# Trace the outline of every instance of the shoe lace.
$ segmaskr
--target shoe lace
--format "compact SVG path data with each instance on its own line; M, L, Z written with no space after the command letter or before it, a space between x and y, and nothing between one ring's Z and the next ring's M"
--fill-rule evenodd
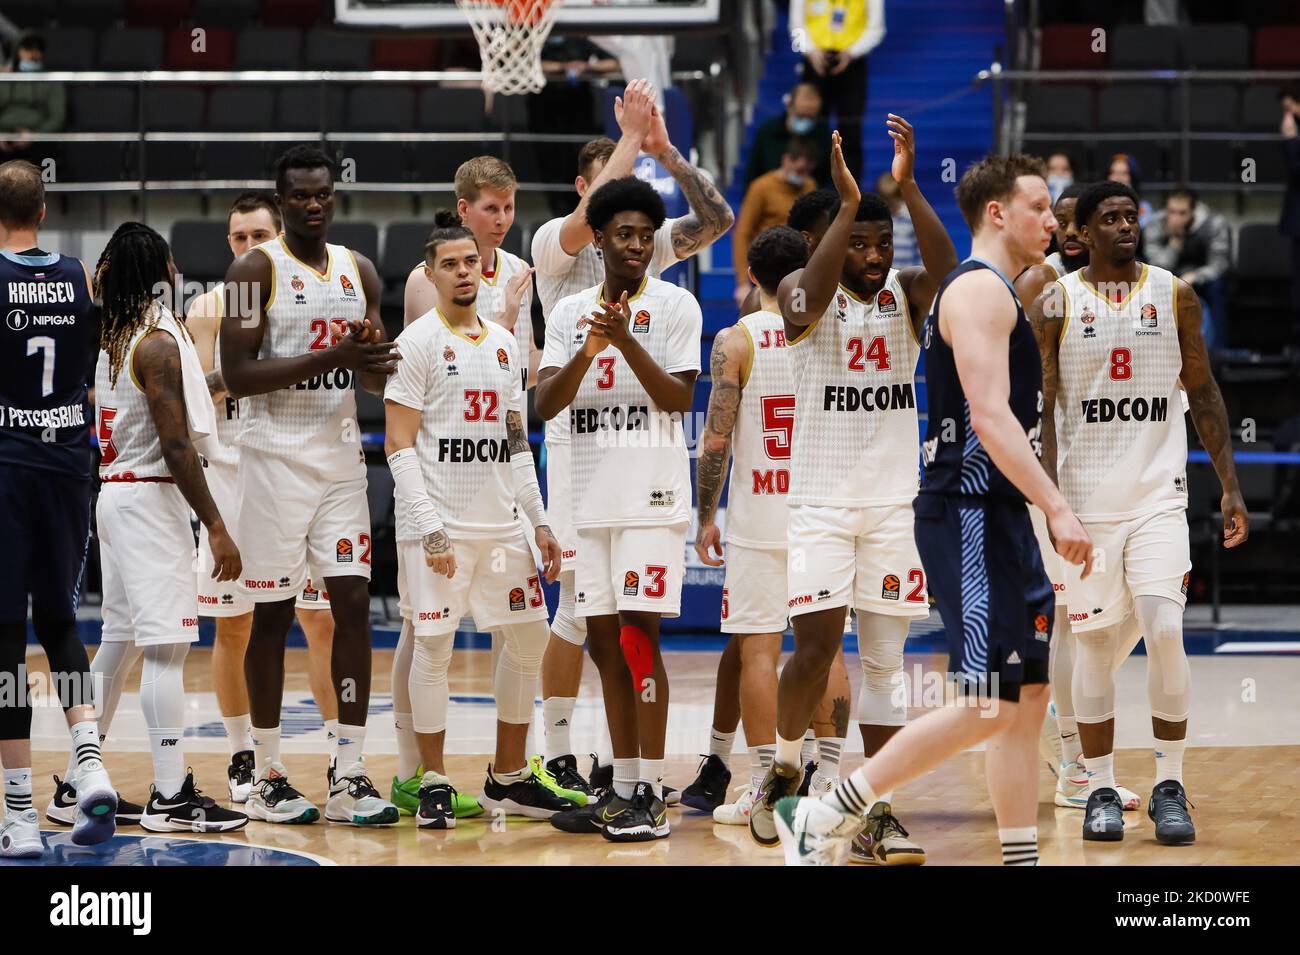
M1184 792L1171 787L1158 793L1159 797L1156 801L1157 812L1160 822L1168 822L1187 814L1188 806L1195 807L1187 798Z
M292 799L300 798L301 794L291 785L287 777L281 775L265 779L261 782L259 791L266 802L273 804Z
M202 790L198 789L194 782L193 772L192 768L187 767L187 775L180 796L190 802L204 809L211 809L216 807L216 802L210 797L203 795Z
M885 811L880 814L876 826L875 838L878 843L891 836L908 837L909 833L891 812Z
M379 792L367 775L363 773L345 778L348 784L347 789L348 794L354 797L379 797Z

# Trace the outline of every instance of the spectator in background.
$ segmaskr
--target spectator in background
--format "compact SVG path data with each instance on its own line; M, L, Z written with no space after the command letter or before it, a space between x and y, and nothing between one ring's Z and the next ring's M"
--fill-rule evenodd
M1293 309L1300 310L1300 137L1297 132L1300 121L1300 87L1288 87L1281 92L1280 100L1283 110L1280 131L1288 169L1288 178L1278 228L1281 233L1291 236L1293 257L1291 295Z
M1063 150L1058 150L1047 156L1047 183L1052 204L1054 205L1061 193L1073 183L1075 177L1074 164L1071 156Z
M1231 263L1231 233L1226 218L1210 209L1191 188L1180 187L1168 193L1164 209L1153 216L1144 229L1145 261L1170 271L1193 287L1202 303L1202 333L1208 349L1223 347L1225 315L1225 278Z
M1135 157L1124 153L1118 153L1112 156L1108 169L1107 179L1129 185L1139 196L1139 223L1144 229L1153 214L1153 207L1142 195L1142 185L1143 175L1141 167Z
M41 158L32 144L33 134L62 132L66 117L66 94L62 85L57 83L6 83L0 84L0 156L3 160L24 159L40 165ZM15 54L0 66L4 72L41 72L44 68L45 39L32 33L19 40Z
M801 67L803 80L815 83L820 90L826 116L834 111L842 140L843 155L849 170L858 178L862 173L862 125L866 110L868 74L866 56L885 36L884 0L791 0L789 22L793 48L805 55Z
M744 183L746 190L757 177L780 167L783 155L792 137L797 136L809 138L817 145L820 158L812 174L820 182L829 182L829 161L831 142L830 128L825 119L821 117L822 97L816 86L808 82L799 82L785 98L786 111L761 123L756 127L747 162Z
M811 174L820 157L817 145L806 137L794 137L788 143L779 167L756 178L747 189L738 214L733 232L733 265L736 275L735 302L741 307L751 290L747 274L747 252L756 237L770 226L785 224L791 208L798 198L814 190L817 185Z
M886 171L879 176L876 182L876 191L888 204L893 222L891 242L894 250L892 269L901 269L922 265L911 216L901 195L901 189L890 171Z

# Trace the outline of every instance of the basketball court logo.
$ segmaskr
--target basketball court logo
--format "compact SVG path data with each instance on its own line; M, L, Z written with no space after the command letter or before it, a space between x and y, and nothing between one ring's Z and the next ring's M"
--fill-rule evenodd
M525 591L519 587L514 587L509 592L509 609L513 611L525 610Z
M883 577L881 595L882 599L897 601L900 595L900 578L892 574L888 574Z
M649 312L645 310L640 310L635 314L631 331L635 333L648 334L650 330L650 324L651 316Z
M624 586L623 591L625 596L636 596L639 591L639 574L635 571L625 571Z
M339 563L350 563L353 559L353 546L351 540L346 538L340 538L336 544L336 561Z
M881 314L897 312L897 302L894 293L889 289L884 289L879 292L877 299L877 312Z

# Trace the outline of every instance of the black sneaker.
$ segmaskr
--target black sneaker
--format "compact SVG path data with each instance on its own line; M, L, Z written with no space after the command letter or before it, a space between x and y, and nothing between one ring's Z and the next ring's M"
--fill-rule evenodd
M666 813L666 803L655 794L649 783L638 782L631 800L616 800L605 812L606 823L602 831L604 838L613 842L642 842L667 837L670 831Z
M675 806L679 804L682 798L679 790L665 784L661 784L663 795L663 800L667 806Z
M603 825L602 816L603 810L617 797L612 787L602 791L597 800L582 807L573 807L551 816L549 820L550 824L561 831L578 834L599 833Z
M478 802L487 811L500 810L507 815L521 816L537 819L547 819L561 812L570 810L573 804L545 787L531 771L521 780L507 784L500 782L495 778L489 764L487 778Z
M810 760L805 766L803 777L796 795L801 797L805 797L809 795L809 788L812 778L818 767L818 763Z
M725 801L731 779L731 772L717 755L710 755L703 758L695 781L686 787L681 796L681 802L692 809L711 814L715 808Z
M419 791L419 805L416 815L417 828L443 830L455 828L456 820L453 805L454 788L447 782L434 782L429 785L422 785Z
M1123 837L1123 803L1115 788L1105 787L1090 793L1087 801L1082 829L1082 836L1085 841L1121 841Z
M233 755L227 769L228 783L230 794L230 802L238 804L246 803L253 786L255 771L255 760L253 751L244 750L238 752Z
M591 754L592 768L588 776L589 784L593 791L608 789L613 785L613 764L600 765L596 754Z
M56 791L45 809L46 820L56 824L70 826L75 824L77 805L77 793L75 787L55 774ZM116 825L139 825L144 810L142 806L126 800L118 793L118 803L115 818Z
M1190 844L1195 842L1195 829L1187 808L1189 804L1182 784L1173 780L1165 780L1156 785L1151 794L1148 805L1148 815L1155 823L1155 835L1158 842L1164 845Z
M563 755L547 761L545 765L546 770L550 772L559 788L573 792L581 793L587 797L587 802L593 802L596 795L596 789L581 774L578 769L576 757L572 755Z
M244 813L219 807L211 797L204 796L195 788L193 774L190 770L179 793L167 799L154 789L141 818L141 826L150 832L228 832L242 828L248 823L248 816Z
M774 761L756 792L750 814L749 827L751 837L759 844L766 847L776 846L780 841L776 825L775 814L776 803L784 797L797 795L801 781L799 768L789 767ZM808 773L803 773L803 779L808 779Z

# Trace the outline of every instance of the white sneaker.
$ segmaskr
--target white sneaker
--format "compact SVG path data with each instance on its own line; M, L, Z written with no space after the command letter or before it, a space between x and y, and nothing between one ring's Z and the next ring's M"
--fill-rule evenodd
M755 795L762 781L761 777L753 777L749 785L744 788L736 802L732 803L726 803L715 808L712 815L715 824L748 826L750 812L754 803Z
M1056 721L1056 712L1054 701L1050 701L1041 728L1039 742L1039 752L1041 757L1054 777L1058 777L1058 767L1064 762L1063 753L1063 748L1058 725Z
M115 816L118 804L118 797L107 772L100 760L92 759L81 763L78 768L76 785L77 807L71 840L75 845L86 846L101 844L113 836L116 828Z
M6 810L0 829L0 857L11 858L39 858L45 853L45 846L39 827L39 820L35 809L28 809L18 813L12 813Z
M1089 795L1088 778L1083 758L1081 757L1072 763L1062 763L1057 776L1057 784L1054 802L1058 807L1084 810L1086 807ZM1141 807L1141 799L1135 792L1117 785L1116 790L1119 795L1124 811L1135 811Z
M822 799L810 797L786 797L778 800L774 813L776 828L785 854L786 866L831 866L844 864L852 839L862 830L864 819L844 815Z
M820 797L831 792L839 782L838 776L824 775L819 769L814 772L809 784L808 795Z
M285 767L279 762L271 762L253 784L247 798L245 811L251 819L280 824L305 824L318 821L320 814L316 806L290 785Z
M384 799L365 773L363 762L359 760L335 775L325 812L327 821L345 823L360 826L379 826L392 825L398 822L399 812L394 804Z

